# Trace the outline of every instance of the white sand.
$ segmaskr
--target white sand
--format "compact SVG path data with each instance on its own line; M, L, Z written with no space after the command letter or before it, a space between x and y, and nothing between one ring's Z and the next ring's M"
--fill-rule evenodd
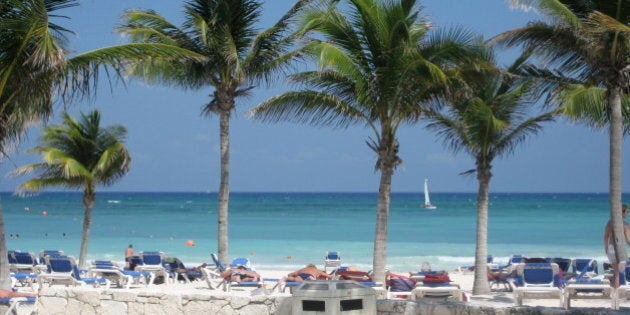
M500 308L515 306L512 292L494 292L489 295L472 296L472 290L474 278L473 273L449 272L449 275L453 283L459 284L462 289L466 292L469 298L468 304L490 306ZM229 293L225 293L221 290L209 291L206 282L196 281L189 284L182 284L154 285L148 290L152 291L154 290L168 292L195 293L208 292L215 294L222 294L249 295L252 288L234 289ZM611 308L611 303L610 299L572 299L571 304L571 308ZM523 304L527 306L560 307L558 299L544 299L540 300L526 299ZM291 271L287 270L257 270L260 275L264 278L281 278ZM621 303L621 307L630 307L630 301ZM394 272L394 273L406 275L409 272Z

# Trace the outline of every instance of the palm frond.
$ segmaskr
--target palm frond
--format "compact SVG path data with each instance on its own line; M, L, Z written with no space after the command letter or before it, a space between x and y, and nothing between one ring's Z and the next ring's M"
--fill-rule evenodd
M288 121L298 123L340 128L344 128L362 121L366 118L362 113L333 95L311 91L300 91L296 92L287 92L269 99L250 110L248 116L261 121L268 122Z
M535 10L542 13L558 22L564 22L576 27L580 25L580 21L578 17L560 1L556 0L508 0L511 7L521 9L526 11Z

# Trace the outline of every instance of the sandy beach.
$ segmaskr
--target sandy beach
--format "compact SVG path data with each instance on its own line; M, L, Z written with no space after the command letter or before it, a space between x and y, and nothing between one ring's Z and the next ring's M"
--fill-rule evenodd
M472 296L472 291L474 276L472 273L464 273L455 271L448 274L453 283L459 284L468 297L470 305L487 306L497 308L503 308L515 306L512 292L494 292L489 295L484 295ZM195 281L190 283L165 284L155 285L146 288L143 286L132 286L131 290L138 290L152 292L176 292L182 294L199 294L249 296L252 292L253 288L233 288L231 292L224 292L220 289L210 290L204 281ZM611 309L611 303L610 299L578 299L572 301L571 308L594 308ZM538 306L556 308L560 307L558 299L527 299L523 302L525 306ZM292 270L257 270L260 275L264 278L281 278ZM621 303L621 307L626 307L630 306L630 302ZM290 295L290 293L280 293L275 290L272 294ZM408 272L399 271L393 273L402 274L407 274ZM121 289L112 289L115 290L123 290Z

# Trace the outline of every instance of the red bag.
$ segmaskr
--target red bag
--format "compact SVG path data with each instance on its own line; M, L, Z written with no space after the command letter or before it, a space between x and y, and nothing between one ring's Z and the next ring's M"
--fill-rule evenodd
M440 283L449 282L451 281L448 275L446 274L426 274L424 277L423 282L426 283Z

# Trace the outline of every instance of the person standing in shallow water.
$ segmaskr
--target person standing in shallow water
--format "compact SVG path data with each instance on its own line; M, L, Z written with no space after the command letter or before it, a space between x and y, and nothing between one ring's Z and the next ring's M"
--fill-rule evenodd
M611 285L615 288L619 287L619 263L617 260L614 245L613 229L612 222L609 220L606 226L604 236L604 248L610 263L613 268L613 276ZM630 244L630 226L624 220L624 233L625 239L627 244ZM628 213L628 207L626 204L622 204L622 217L625 218Z
M136 255L132 244L130 244L125 250L125 261L127 266L129 270L134 270L135 268L135 264L132 264L132 257Z

